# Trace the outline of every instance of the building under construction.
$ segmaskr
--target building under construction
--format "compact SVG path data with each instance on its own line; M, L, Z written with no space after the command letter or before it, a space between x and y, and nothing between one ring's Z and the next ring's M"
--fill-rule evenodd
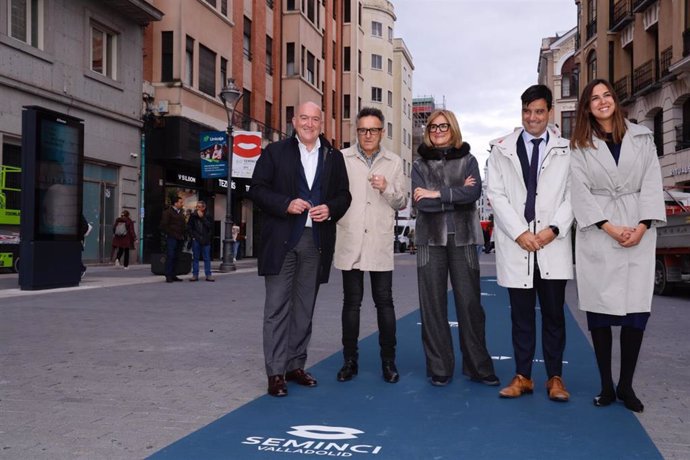
M445 109L445 97L443 103L437 105L433 96L422 96L413 99L412 109L413 113L413 138L412 143L413 161L417 156L417 148L423 141L423 136L426 123L428 118L434 110L441 109Z

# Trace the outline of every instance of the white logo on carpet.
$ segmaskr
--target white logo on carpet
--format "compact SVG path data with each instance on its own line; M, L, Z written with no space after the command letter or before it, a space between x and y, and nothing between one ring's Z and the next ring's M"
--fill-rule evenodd
M285 432L290 435L306 439L294 439L279 437L251 436L244 439L241 444L255 445L259 451L267 452L324 456L351 457L356 454L380 454L382 446L363 444L340 443L331 441L354 439L365 432L358 429L347 427L316 425L298 425L289 427L293 430Z

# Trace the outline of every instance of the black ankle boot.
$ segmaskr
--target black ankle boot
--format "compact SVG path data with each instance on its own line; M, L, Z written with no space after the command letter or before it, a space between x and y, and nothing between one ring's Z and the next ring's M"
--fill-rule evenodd
M354 376L358 374L358 364L356 359L346 359L344 364L337 374L337 381L343 382L351 380Z
M609 405L616 401L616 394L615 390L612 385L610 388L603 389L600 394L595 397L593 401L593 404L598 407L604 407Z
M399 373L396 366L394 361L383 361L382 364L383 379L389 383L397 383L399 380Z

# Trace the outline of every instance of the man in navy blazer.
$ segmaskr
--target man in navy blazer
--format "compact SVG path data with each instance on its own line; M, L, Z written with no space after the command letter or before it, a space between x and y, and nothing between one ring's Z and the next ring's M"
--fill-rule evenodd
M287 395L286 380L309 387L317 386L316 378L304 371L311 332L313 311L319 284L328 281L335 244L336 222L347 212L351 199L346 169L341 152L331 146L321 134L322 109L312 101L299 105L292 121L296 132L292 137L268 145L257 162L252 179L250 196L262 211L262 225L261 246L258 259L259 275L265 277L266 293L263 327L263 342L269 394L278 397Z

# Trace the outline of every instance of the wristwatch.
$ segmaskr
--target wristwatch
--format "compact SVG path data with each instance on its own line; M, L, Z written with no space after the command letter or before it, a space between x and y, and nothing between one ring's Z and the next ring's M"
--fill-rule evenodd
M559 228L555 225L550 225L549 227L554 233L557 237L559 234Z

